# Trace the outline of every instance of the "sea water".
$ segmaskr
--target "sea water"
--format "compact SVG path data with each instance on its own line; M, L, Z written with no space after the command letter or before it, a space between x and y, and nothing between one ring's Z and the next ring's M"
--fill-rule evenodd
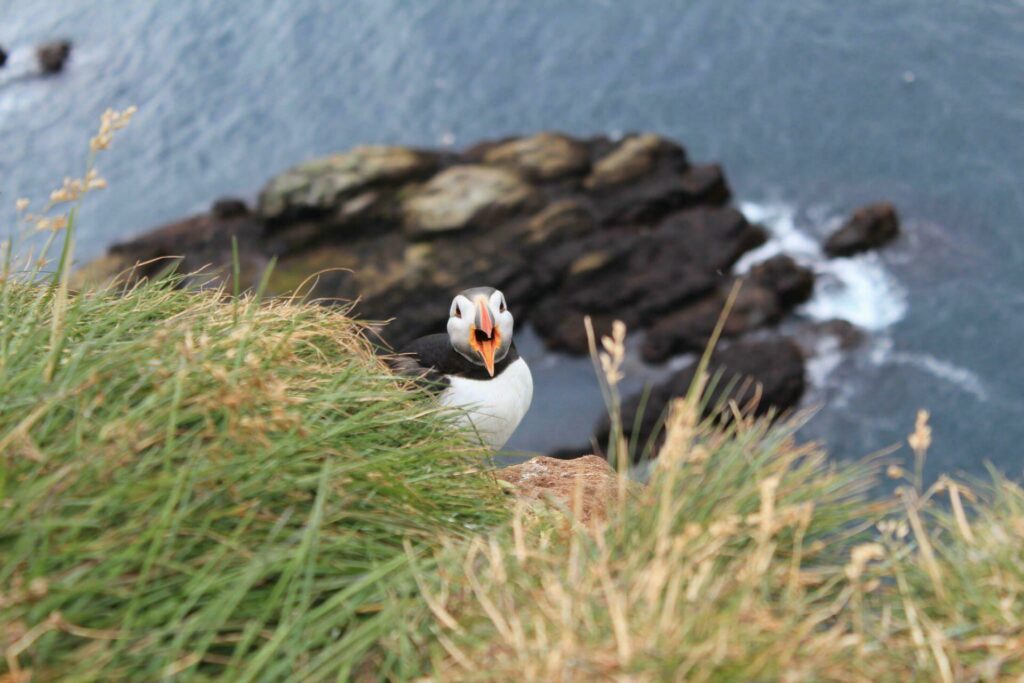
M929 469L979 471L986 460L1019 477L1024 436L1024 143L1024 3L1008 0L986 2L777 0L771 3L571 0L556 3L365 0L360 2L248 0L244 2L100 0L0 0L0 42L12 55L0 74L0 226L9 227L16 197L43 198L64 176L80 174L87 140L104 108L138 104L140 114L99 165L111 188L90 198L80 220L78 260L98 256L109 244L199 210L226 193L252 198L268 176L306 158L372 142L456 147L486 138L553 128L581 135L653 130L683 141L693 159L723 162L741 209L770 229L772 241L740 266L778 250L791 254L818 273L815 297L798 311L807 320L847 319L868 332L860 348L842 355L825 341L809 364L809 402L821 408L802 433L823 440L837 457L855 457L904 440L919 407L931 410L934 438ZM588 360L553 356L524 334L521 343L535 370L535 406L509 447L543 450L582 442L602 408ZM824 258L819 247L828 233L859 203L893 200L904 219L902 239L880 252L837 261ZM65 35L75 42L66 73L50 78L34 78L32 46ZM631 382L655 381L686 360L659 369L631 363Z

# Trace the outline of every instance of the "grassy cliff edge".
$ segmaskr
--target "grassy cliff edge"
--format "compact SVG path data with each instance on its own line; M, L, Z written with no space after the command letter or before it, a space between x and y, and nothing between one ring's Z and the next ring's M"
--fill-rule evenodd
M61 347L51 368L55 287L3 282L0 335L0 595L7 680L410 680L429 674L440 680L1007 680L1024 672L1024 492L999 476L970 488L945 478L925 491L911 477L891 501L869 495L883 463L831 463L820 449L795 444L789 426L738 418L725 427L697 420L686 402L677 403L649 483L618 498L607 525L589 529L572 521L572 511L509 510L478 452L464 443L426 397L395 381L372 354L359 326L337 308L181 291L166 283L143 284L117 295L99 292L69 296L62 311ZM912 444L927 449L927 426L922 423Z
M180 672L219 674L238 680L336 675L379 654L374 665L388 671L381 643L402 647L393 625L414 590L403 542L431 545L440 534L459 536L498 522L503 514L494 477L479 473L482 456L459 439L425 397L400 385L373 355L358 326L337 309L284 302L259 303L250 297L226 304L218 294L177 291L169 283L138 286L125 294L93 293L70 297L63 312L60 357L47 380L56 288L3 282L0 340L0 608L6 630L7 671L34 669L40 679L156 680Z

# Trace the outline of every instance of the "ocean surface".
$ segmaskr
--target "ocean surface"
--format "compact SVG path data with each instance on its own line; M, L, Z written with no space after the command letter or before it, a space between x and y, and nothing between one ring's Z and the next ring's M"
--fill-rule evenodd
M90 198L80 220L79 262L98 255L113 242L202 209L224 194L252 197L269 176L304 159L368 142L457 147L487 138L554 128L581 135L650 129L683 141L693 159L723 162L740 206L774 235L760 256L781 248L819 271L817 294L800 312L809 319L846 318L869 331L863 347L848 356L827 348L810 364L808 404L820 407L802 433L825 442L836 457L861 456L905 439L919 407L931 410L934 439L928 470L979 473L988 461L1017 478L1024 472L1024 3L1017 1L860 0L846 3L800 0L755 3L715 0L626 2L570 0L557 3L369 0L348 3L312 0L224 2L209 0L0 0L0 42L12 55L0 74L0 226L10 226L16 197L45 198L64 176L80 174L88 140L104 108L138 105L136 120L99 164L111 188ZM526 331L519 341L535 370L535 407L509 447L540 451L584 441L601 408L589 360L546 354ZM894 201L904 218L904 236L883 252L830 262L820 256L821 239L856 205L879 199ZM71 37L75 47L66 73L48 79L33 77L33 44L56 37ZM634 386L668 371L631 361L628 371Z

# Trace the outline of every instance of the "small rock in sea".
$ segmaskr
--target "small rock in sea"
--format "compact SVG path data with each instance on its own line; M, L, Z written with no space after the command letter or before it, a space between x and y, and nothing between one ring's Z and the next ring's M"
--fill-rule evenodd
M814 274L811 269L798 265L790 256L779 254L753 266L750 272L750 276L753 281L774 292L777 296L781 305L786 309L807 301L813 295L814 281Z
M899 219L893 204L886 202L880 202L864 206L856 210L843 226L829 237L824 247L825 252L831 257L849 256L879 247L896 238L899 233Z
M0 47L0 67L4 66L7 60L8 54L1 45Z
M36 49L37 60L44 74L55 74L61 72L71 52L71 42L68 40L57 40L39 45Z

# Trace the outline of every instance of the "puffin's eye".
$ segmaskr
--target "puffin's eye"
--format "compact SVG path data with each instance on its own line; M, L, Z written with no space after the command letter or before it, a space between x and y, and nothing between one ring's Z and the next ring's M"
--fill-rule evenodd
M453 307L453 316L457 318L461 318L462 317L461 312L458 306Z
M504 313L506 309L506 308L504 300L502 300L499 307L499 311L500 313Z

